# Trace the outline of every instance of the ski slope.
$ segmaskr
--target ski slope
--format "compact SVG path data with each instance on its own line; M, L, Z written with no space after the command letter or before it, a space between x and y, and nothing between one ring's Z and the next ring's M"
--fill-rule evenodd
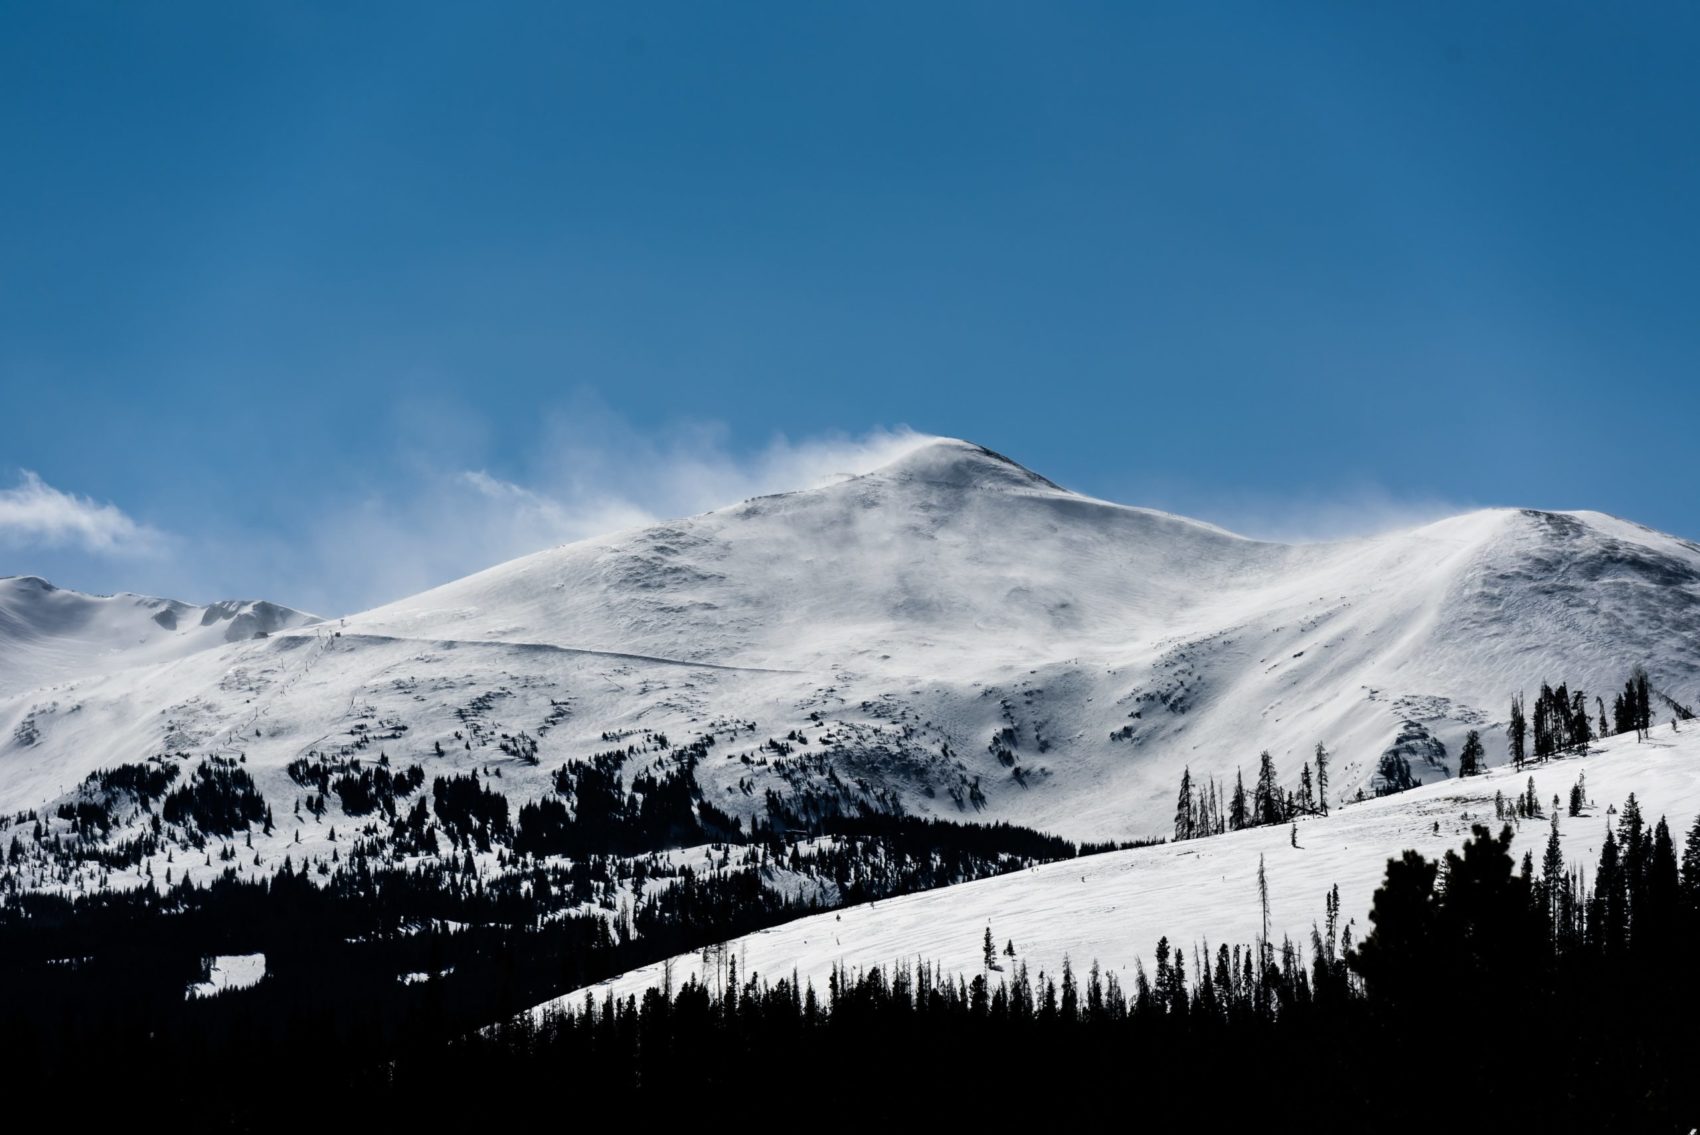
M1325 895L1338 884L1344 920L1355 920L1354 941L1368 933L1371 902L1388 860L1411 848L1433 859L1461 846L1477 821L1496 832L1494 793L1515 797L1531 777L1549 818L1554 794L1567 803L1572 785L1583 775L1590 804L1579 818L1560 815L1560 835L1566 864L1581 864L1591 879L1605 832L1628 793L1635 793L1649 825L1666 816L1677 846L1700 811L1700 722L1677 734L1667 725L1642 744L1631 735L1598 745L1589 756L1560 759L1520 773L1505 767L1479 777L1434 784L1300 821L1296 849L1287 826L1253 829L1210 838L1062 861L1021 872L813 916L729 942L740 975L777 980L795 973L824 992L833 966L854 969L924 960L968 977L980 973L983 932L989 925L1000 951L1011 941L1029 970L1057 976L1066 956L1080 973L1096 961L1131 990L1137 965L1150 965L1159 936L1186 950L1188 966L1197 974L1193 946L1254 943L1262 928L1257 872L1262 859L1269 884L1273 943L1287 936L1309 953L1311 925L1322 922ZM609 992L622 999L662 985L668 964L674 986L690 979L714 981L714 970L695 952L589 987L599 1003ZM1532 851L1538 869L1549 834L1549 819L1515 822L1514 856ZM578 990L533 1011L581 1004L587 990Z

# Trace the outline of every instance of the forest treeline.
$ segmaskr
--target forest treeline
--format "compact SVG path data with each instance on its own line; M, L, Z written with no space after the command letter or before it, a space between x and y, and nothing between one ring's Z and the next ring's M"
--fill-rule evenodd
M1074 843L1008 824L980 825L877 815L832 818L832 833L792 840L768 831L745 843L714 843L689 854L587 855L569 861L513 860L505 871L489 872L474 857L483 794L464 793L468 820L456 824L463 852L404 866L360 851L355 839L333 869L286 860L268 877L252 881L228 869L203 884L157 879L154 886L69 896L31 891L0 891L0 1085L71 1094L86 1084L91 1068L115 1068L185 1114L263 1118L264 1109L240 1087L309 1062L317 1098L339 1101L387 1092L394 1062L567 991L670 956L825 910L994 875L1081 853ZM209 955L265 953L266 977L256 987L208 998L185 999Z
M1556 687L1543 681L1531 713L1522 692L1512 696L1505 729L1507 761L1519 769L1531 761L1545 761L1569 753L1583 753L1594 740L1634 732L1638 739L1653 728L1653 692L1646 669L1637 665L1614 698L1609 718L1602 696L1590 701L1586 692L1561 680ZM1270 751L1261 752L1254 788L1248 792L1242 771L1237 770L1232 789L1211 777L1201 781L1184 768L1176 804L1172 836L1176 840L1203 838L1252 827L1289 823L1301 817L1329 814L1329 750L1319 741L1311 759L1304 761L1296 786L1282 786ZM1378 765L1375 794L1386 795L1421 785L1397 747L1383 754ZM1487 751L1479 729L1469 729L1458 755L1458 775L1468 777L1487 772ZM1671 724L1694 718L1693 710L1667 696L1657 695L1671 708ZM1444 758L1445 746L1423 733L1424 739ZM1365 798L1361 788L1355 799ZM1597 708L1597 720L1589 715Z
M819 988L791 973L740 973L736 951L725 951L706 982L691 980L620 999L594 993L558 1012L479 1029L556 991L807 912L772 908L773 894L746 876L690 878L666 911L630 937L597 915L479 925L384 923L444 889L444 880L316 883L286 871L264 889L237 883L194 891L176 912L63 907L38 911L33 954L15 926L0 936L0 1080L60 1100L117 1069L167 1113L220 1127L268 1129L304 1123L516 1121L573 1101L645 1121L802 1123L834 1130L883 1120L1224 1128L1290 1113L1325 1115L1331 1125L1394 1130L1466 1115L1472 1124L1516 1121L1556 1130L1681 1130L1700 1102L1690 1070L1700 1051L1689 1022L1700 1005L1700 976L1685 960L1700 938L1700 820L1679 840L1632 795L1615 808L1597 861L1566 862L1561 825L1608 821L1552 811L1545 855L1512 857L1510 829L1477 825L1464 846L1434 861L1411 850L1388 862L1362 938L1342 922L1337 888L1324 895L1309 939L1215 944L1160 937L1150 967L1111 972L1084 958L1043 973L1029 967L1019 943L985 927L978 973L948 972L921 962L832 972ZM185 1002L181 982L194 979L186 948L215 939L238 949L265 940L271 975L253 989ZM436 976L409 985L394 980L398 967ZM467 882L464 903L499 903Z
M1057 973L1035 973L987 926L981 972L961 975L918 963L832 972L822 989L793 975L724 973L616 1000L611 994L466 1038L432 1057L481 1082L542 1083L583 1080L662 1115L716 1114L729 1101L758 1101L764 1113L835 1128L881 1121L952 1119L1055 1127L1086 1123L1166 1130L1262 1128L1284 1115L1336 1129L1400 1130L1446 1123L1518 1123L1545 1130L1688 1131L1700 1101L1692 1072L1700 1047L1690 1023L1700 1002L1700 975L1686 960L1700 939L1700 820L1688 832L1680 856L1664 819L1649 824L1632 795L1617 814L1587 890L1561 853L1557 809L1543 862L1511 856L1511 830L1477 825L1465 845L1435 862L1412 850L1388 862L1361 944L1339 922L1338 888L1328 894L1307 946L1289 941L1179 948L1160 938L1153 970L1120 975L1064 962ZM400 1073L401 1084L431 1075L423 1065Z

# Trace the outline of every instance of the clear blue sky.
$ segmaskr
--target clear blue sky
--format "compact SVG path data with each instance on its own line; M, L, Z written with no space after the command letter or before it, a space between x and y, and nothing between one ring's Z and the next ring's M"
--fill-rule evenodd
M1598 508L1700 538L1700 452L1689 420L1700 393L1700 4L1674 4L563 4L0 3L0 572L38 572L83 588L256 595L342 610L613 520L700 504L681 483L763 486L789 469L772 451L901 426L981 441L1073 488L1258 529L1349 528L1458 504Z

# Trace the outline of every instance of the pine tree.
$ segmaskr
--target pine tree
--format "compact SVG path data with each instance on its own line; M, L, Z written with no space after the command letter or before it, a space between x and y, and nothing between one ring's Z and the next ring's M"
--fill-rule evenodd
M1253 810L1255 825L1265 825L1279 823L1283 819L1280 793L1273 758L1267 749L1261 753L1258 779L1254 792Z
M1645 669L1637 664L1625 685L1624 691L1614 699L1615 728L1617 733L1636 732L1638 742L1643 733L1651 728L1650 683Z
M1632 674L1631 685L1634 695L1635 708L1639 729L1643 731L1651 731L1650 686L1649 677L1643 666L1637 665Z
M1645 951L1656 972L1663 972L1661 961L1674 945L1681 898L1679 870L1674 845L1665 818L1661 817L1653 829L1644 885L1638 906L1633 909L1633 946L1639 951Z
M1196 825L1196 812L1189 766L1184 771L1177 801L1174 819L1174 838L1177 842L1194 838Z
M1595 895L1589 914L1590 935L1594 946L1610 957L1621 953L1627 938L1627 897L1616 838L1608 823L1596 873Z
M1700 815L1696 819L1687 833L1681 863L1680 886L1690 912L1700 913Z
M1555 721L1552 709L1555 693L1549 684L1543 682L1537 697L1532 725L1533 741L1533 756L1537 761L1551 756L1557 746L1554 730Z
M1236 768L1236 785L1231 799L1229 817L1229 824L1230 830L1240 830L1248 826L1249 819L1247 805L1247 796L1243 780L1243 772Z
M1299 792L1297 798L1297 809L1301 814L1308 815L1315 814L1317 810L1314 793L1311 763L1306 762L1302 769Z
M1525 716L1523 694L1513 696L1508 730L1509 752L1514 766L1520 769L1526 758L1526 745L1527 722Z
M1484 771L1481 766L1485 751L1481 741L1479 731L1472 729L1467 734L1460 756L1459 773L1461 777L1474 776Z
M1556 808L1552 816L1548 840L1542 864L1542 884L1546 901L1547 918L1549 925L1556 928L1559 923L1559 904L1560 880L1564 870L1564 865L1559 832L1559 819Z
M1318 742L1315 751L1316 777L1316 786L1319 806L1322 814L1327 817L1329 811L1328 796L1328 766L1329 754L1322 742Z
M1622 867L1621 872L1627 901L1628 939L1633 946L1646 887L1652 850L1652 835L1645 821L1636 796L1633 792L1628 795L1620 814L1617 834Z
M1259 1009L1266 1012L1268 1007L1268 993L1265 975L1266 964L1270 948L1269 940L1270 930L1270 911L1267 880L1264 862L1264 857L1260 854L1257 878L1261 910L1261 933L1259 943L1259 951L1257 983L1259 999Z

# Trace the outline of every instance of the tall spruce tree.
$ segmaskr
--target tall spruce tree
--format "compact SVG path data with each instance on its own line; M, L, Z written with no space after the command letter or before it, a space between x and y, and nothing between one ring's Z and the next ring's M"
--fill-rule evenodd
M1508 730L1509 754L1515 767L1520 769L1526 759L1526 745L1527 721L1525 716L1523 695L1519 692L1512 700Z
M1477 775L1483 771L1482 762L1485 752L1478 730L1473 729L1468 732L1460 754L1459 775L1464 777Z
M1650 686L1649 676L1643 666L1637 665L1634 669L1631 680L1631 687L1633 691L1635 708L1639 729L1648 732L1651 728Z
M1590 906L1590 937L1594 947L1610 958L1621 954L1627 941L1628 909L1627 895L1616 837L1608 823L1596 872L1595 897Z
M1329 754L1324 744L1318 741L1315 752L1316 776L1316 784L1319 808L1324 816L1328 815L1329 810L1328 795L1328 768Z
M1700 816L1697 816L1686 835L1680 870L1680 886L1690 913L1700 914Z
M1664 963L1674 948L1678 932L1681 898L1679 869L1673 841L1665 819L1662 815L1652 830L1646 873L1638 908L1633 912L1632 945L1646 956L1654 972L1663 972Z
M1592 739L1592 730L1584 692L1578 689L1572 696L1570 723L1570 738L1572 746L1582 752Z
M1194 838L1196 823L1196 809L1189 766L1183 772L1183 776L1177 800L1174 821L1174 838L1177 842Z
M1267 749L1260 754L1259 772L1253 800L1254 824L1265 825L1280 823L1284 819L1280 786L1277 782L1274 761Z
M1554 928L1554 946L1557 942L1556 928L1559 924L1559 899L1564 866L1559 830L1559 817L1556 807L1551 817L1549 836L1542 862L1541 885L1546 907L1548 925Z
M1247 796L1243 780L1243 772L1236 768L1236 785L1230 802L1229 823L1230 830L1240 830L1248 826L1250 818L1248 813Z

